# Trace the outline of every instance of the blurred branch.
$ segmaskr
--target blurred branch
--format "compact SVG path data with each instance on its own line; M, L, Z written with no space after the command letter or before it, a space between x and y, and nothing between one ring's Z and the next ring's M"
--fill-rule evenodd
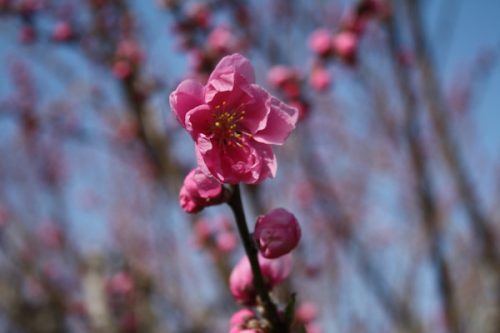
M408 70L401 63L398 58L400 48L397 35L398 30L395 19L392 15L388 20L386 25L389 45L394 71L406 112L404 138L409 150L411 165L414 172L414 182L417 188L418 203L421 213L420 218L428 237L431 257L436 269L438 286L447 321L452 332L457 333L461 332L460 314L457 306L456 295L451 277L449 265L445 257L436 202L431 176L424 146L421 141L417 110L417 100L411 85L411 76Z

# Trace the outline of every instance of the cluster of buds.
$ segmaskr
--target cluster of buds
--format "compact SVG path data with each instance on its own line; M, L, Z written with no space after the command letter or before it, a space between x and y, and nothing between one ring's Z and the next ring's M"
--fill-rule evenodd
M309 40L309 47L320 59L325 60L335 57L343 61L348 64L353 65L356 63L359 41L365 31L368 24L371 20L375 19L386 18L389 14L389 8L387 3L383 0L363 0L358 3L352 12L349 12L342 21L340 30L334 34L325 28L318 29L311 34Z
M37 40L39 36L39 30L36 25L36 15L43 9L48 7L45 2L41 0L22 0L18 1L0 0L0 14L7 14L17 16L19 17L22 23L19 33L19 41L24 44L29 44ZM67 42L73 40L78 36L74 28L68 19L61 19L50 29L48 38L55 42Z
M116 52L114 57L112 70L115 76L120 79L128 79L135 72L137 68L142 62L144 57L143 52L138 43L131 39L124 39L118 44Z
M233 28L224 24L218 23L214 23L213 17L214 15L213 11L221 6L214 6L213 10L208 4L197 2L189 5L184 6L177 5L174 12L176 20L173 30L178 35L178 44L180 48L188 53L190 61L190 66L195 76L205 79L215 66L220 59L226 55L240 51L246 47L245 38L238 36ZM242 21L240 12L243 10L238 9L235 15L238 22Z
M316 322L315 322L318 316L318 312L319 312L317 307L314 303L310 302L304 302L298 306L295 313L294 324L296 326L305 328L306 333L320 333L321 330Z
M133 275L128 270L121 270L112 275L107 281L105 286L111 311L121 332L134 332L138 330L139 326L138 318L137 317L133 310L133 305L137 297L137 286Z
M292 268L292 258L290 252L297 246L301 236L301 231L295 216L284 209L278 207L267 214L258 217L253 236L259 251L258 256L258 261L267 291L271 291L288 277ZM248 306L255 306L253 310L246 308L236 313L231 320L231 332L251 332L262 333L269 332L269 323L263 314L259 298L255 289L252 269L248 257L243 257L233 270L230 276L229 285L231 293L239 303Z
M238 311L233 314L230 320L230 328L229 333L265 333L270 331L270 324L269 322L262 313L262 308L258 307L254 310L245 308ZM322 331L315 322L318 314L318 309L314 303L306 302L300 305L296 310L292 331L297 331L309 333L319 333Z
M267 77L268 83L282 94L290 105L298 109L299 113L299 119L302 120L309 113L309 103L303 92L302 85L303 87L303 76L297 69L283 65L276 65L269 70Z
M57 22L53 29L52 34L52 39L57 42L68 42L74 40L77 36L75 30L72 26L70 22L66 20L62 20L58 22Z
M365 31L368 24L371 20L384 18L389 15L389 8L387 3L383 0L363 0L358 3L352 12L349 12L342 21L340 30L333 34L329 29L323 28L319 28L312 33L309 38L309 47L317 57L312 68L309 80L311 87L320 92L325 90L329 87L331 80L330 75L326 67L326 61L334 59L339 59L344 63L352 66L356 64L360 39Z
M253 276L250 263L247 257L245 255L234 268L230 276L229 282L229 286L232 296L240 303L246 305L257 305L257 294L253 282ZM285 255L276 259L267 259L259 253L258 259L260 268L267 288L270 290L282 283L289 275L291 271L293 262L292 259L291 254Z
M231 223L228 218L223 216L212 220L210 220L203 218L197 220L194 226L194 243L201 248L210 248L215 250L217 255L223 255L231 253L235 248L237 244L237 239Z
M230 320L230 329L229 333L262 333L267 332L271 324L257 312L255 312L249 309L245 308L240 310L233 314Z
M34 0L23 0L25 1L14 2L6 1L6 3L2 5L2 11L16 14L20 17L22 22L22 26L19 32L19 40L23 43L27 44L35 41L37 37L35 26L35 19L36 13L42 9L42 2Z
M45 247L56 250L60 250L64 245L66 241L64 231L60 227L57 222L52 220L48 220L41 224L41 225L37 231L38 237L40 241Z

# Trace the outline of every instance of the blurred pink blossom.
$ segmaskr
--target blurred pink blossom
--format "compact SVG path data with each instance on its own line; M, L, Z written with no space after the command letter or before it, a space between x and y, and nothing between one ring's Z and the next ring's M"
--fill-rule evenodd
M229 288L234 298L238 301L244 304L252 304L255 300L255 291L253 285L253 276L249 260L245 255L234 268L230 275ZM284 281L290 273L292 268L292 259L291 255L286 255L279 258L271 260L265 258L259 254L258 258L260 267L265 281L270 289Z
M107 291L112 294L119 295L124 295L128 294L132 292L134 288L134 282L132 278L129 273L121 271L115 274L108 280L107 287Z
M358 43L358 37L355 33L347 31L343 31L336 34L333 40L333 45L334 51L338 57L347 62L351 63L355 61L356 54Z
M226 230L219 232L216 236L216 245L218 250L222 253L228 253L232 251L236 248L237 244L237 239L234 233Z
M315 303L309 302L304 302L297 308L295 316L296 320L300 321L302 323L308 323L316 319L316 318L318 314L318 308Z
M70 24L66 21L60 21L62 22L58 22L53 31L52 36L54 40L61 42L66 41L72 38L73 36L73 30Z
M125 60L119 60L114 63L112 69L113 73L117 78L121 79L125 79L129 77L132 73L132 67L131 67L129 62Z
M312 88L320 92L324 91L329 87L331 82L331 78L329 73L327 69L322 66L315 66L312 70L310 76L309 81Z
M282 87L286 82L290 80L297 79L298 75L297 71L292 68L282 65L276 65L271 68L268 73L267 77L269 84L276 88Z
M22 43L27 44L32 43L36 38L36 32L32 26L28 25L21 27L19 34L19 39Z
M238 311L233 314L230 320L230 325L231 327L236 326L243 326L248 319L255 317L255 314L249 309L245 308Z
M324 28L320 28L312 32L309 38L309 46L312 51L321 56L325 56L331 53L332 49L332 33L328 29Z
M210 48L220 53L227 53L236 51L238 42L237 38L234 35L228 27L222 26L218 26L210 33L207 40L209 48Z

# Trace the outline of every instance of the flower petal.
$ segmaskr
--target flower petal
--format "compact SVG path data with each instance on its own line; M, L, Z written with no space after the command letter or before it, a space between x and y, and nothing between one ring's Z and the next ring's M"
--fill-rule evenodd
M232 55L224 57L217 65L208 80L206 87L205 101L208 103L212 100L217 92L232 91L235 87L239 87L240 89L245 90L245 87L255 82L255 76L253 68L248 59L237 53Z
M273 97L271 97L268 102L270 110L265 128L257 132L254 136L254 140L266 144L271 144L282 145L295 127L298 117L298 111L297 109L286 104Z
M269 106L269 100L271 96L266 90L257 85L253 84L249 87L249 91L251 95L251 98L249 102L242 105L242 109L246 112L243 118L240 122L240 125L247 131L252 134L253 134L265 128L268 120L268 116L272 109Z
M169 99L170 105L172 110L175 114L177 119L183 127L186 127L185 122L185 116L190 110L203 103L204 99L204 89L202 85L198 82L194 80L189 79L183 81L178 85L177 89L170 94Z
M212 111L210 107L206 104L202 104L190 110L185 116L185 127L195 141L200 133L208 133L210 130L210 126L212 122L214 116Z
M205 174L200 168L196 168L193 175L193 179L196 184L199 195L203 198L214 198L218 196L222 192L222 188L221 183L214 178Z

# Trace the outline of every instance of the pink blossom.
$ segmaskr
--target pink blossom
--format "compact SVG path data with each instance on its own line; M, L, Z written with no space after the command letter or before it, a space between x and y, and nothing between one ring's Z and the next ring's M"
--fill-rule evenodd
M184 183L180 191L179 198L181 207L188 213L195 213L200 211L205 207L221 203L223 200L223 189L222 184L215 179L207 175L199 168L195 168L185 178Z
M294 99L290 101L290 105L291 105L299 110L299 120L300 120L304 119L309 113L310 111L310 106L308 102L302 99Z
M271 288L281 283L288 277L292 270L293 262L291 254L288 254L276 259L267 259L259 255L259 261L262 273L266 281Z
M295 318L302 323L307 323L311 322L316 319L316 318L318 314L318 309L316 305L314 303L310 302L305 302L300 305L296 311Z
M129 77L132 73L132 68L129 62L125 60L117 60L113 65L112 71L115 76L120 79L125 79Z
M260 329L250 328L240 328L236 326L234 327L232 327L229 333L264 333L264 331Z
M222 253L228 253L232 251L236 248L237 243L237 239L233 232L226 230L219 232L216 236L216 245L218 250Z
M246 322L249 319L255 317L255 314L249 309L245 308L240 310L233 314L230 320L230 325L231 327L236 326L243 327Z
M144 55L142 50L136 41L128 39L124 39L119 43L117 48L116 55L119 58L128 60L132 64L138 64L143 61Z
M31 26L28 25L24 26L20 29L19 38L22 43L27 44L31 43L32 42L36 39L37 35L35 29Z
M310 80L309 80L311 87L320 92L324 91L329 87L331 82L331 78L329 72L322 66L315 66L317 67L313 68L310 76Z
M305 328L307 333L320 333L322 332L319 326L315 323L308 323Z
M0 227L6 226L9 220L9 213L6 207L0 203Z
M378 16L382 18L385 18L389 16L391 12L391 9L388 1L382 0L362 0L358 5L357 12L358 16L366 16L370 17L374 16Z
M56 26L52 34L53 39L60 42L69 40L73 35L73 32L70 24L66 21L60 21Z
M291 80L286 82L282 88L284 94L290 99L299 98L301 94L301 85L299 81L297 80Z
M193 229L194 233L194 238L195 244L201 247L205 245L210 239L212 235L211 224L210 226L210 221L207 220L202 218L203 219L198 219L194 225Z
M234 298L238 301L244 304L252 304L255 300L255 291L253 285L253 276L249 260L245 255L234 268L230 275L229 288ZM290 254L273 260L266 259L259 254L258 259L262 274L267 285L270 289L284 281L290 273L292 268L292 259Z
M196 2L189 8L186 14L192 21L194 23L198 26L202 28L206 28L209 24L211 19L211 12L209 7L205 4L200 2Z
M224 53L234 51L237 47L237 42L238 42L236 38L228 27L223 26L219 26L214 29L209 35L207 40L209 47L217 52Z
M286 82L293 79L297 79L298 76L296 70L286 66L282 65L276 65L271 68L268 72L267 78L269 83L270 84L275 87L278 88L282 87Z
M310 35L309 40L309 46L312 51L321 56L325 56L329 54L332 50L332 46L331 42L332 38L332 34L327 28L321 28L316 30Z
M360 15L354 12L349 11L343 16L341 25L344 30L352 32L358 34L362 34L366 29L368 22L369 21L367 16L365 15Z
M264 331L258 328L259 322L255 315L253 311L249 309L242 309L233 314L230 320L230 326L231 328L229 333L263 333Z
M278 166L270 144L282 145L295 126L298 116L298 111L275 98L262 88L254 83L255 79L253 68L248 60L239 54L233 54L222 59L211 74L205 87L193 80L184 80L170 96L170 105L179 122L189 133L196 144L196 152L199 166L206 174L210 174L223 183L236 184L240 182L252 184L260 182L269 177L274 177Z
M296 247L301 237L301 229L294 215L281 208L272 210L269 214L258 216L255 228L254 237L258 245L261 254L266 258L272 259L279 257L288 253Z
M128 294L132 292L134 288L134 282L130 274L122 271L117 273L110 278L107 284L107 289L109 293L117 295L124 295Z
M333 40L333 44L334 52L343 60L350 63L354 62L355 60L358 43L358 38L356 34L352 32L347 31L343 31L335 35Z
M65 241L65 237L63 231L57 224L55 221L50 220L45 222L41 225L39 231L38 229L39 236L44 245L50 248L54 249L58 249L62 247Z

